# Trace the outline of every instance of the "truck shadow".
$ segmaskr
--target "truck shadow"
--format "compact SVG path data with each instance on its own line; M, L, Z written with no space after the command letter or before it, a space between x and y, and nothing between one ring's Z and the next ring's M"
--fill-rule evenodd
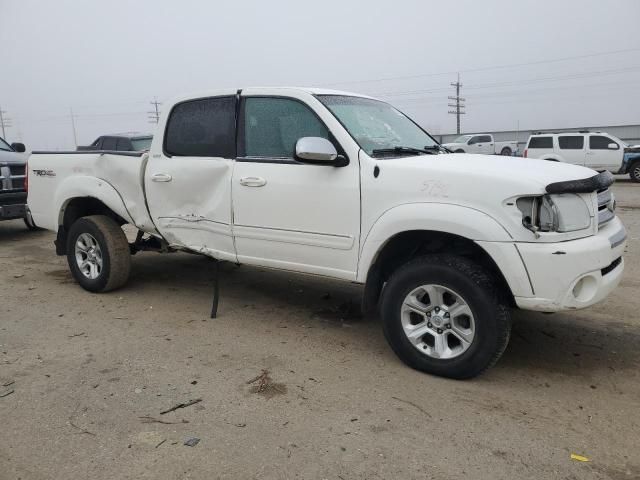
M533 312L513 311L514 320L511 341L501 360L494 369L496 375L513 374L549 376L555 374L585 377L586 381L597 373L611 374L621 370L636 369L640 364L640 326L603 319L596 309L588 309L584 311L546 315ZM265 314L265 322L270 318L280 320L282 315L302 325L313 324L326 327L354 325L362 334L362 343L370 343L374 337L384 345L379 318L369 316L363 317L358 313L363 287L323 278L252 267L222 263L220 270L220 316L241 317L244 309L258 309ZM150 289L160 296L167 294L167 289L181 297L186 290L193 295L193 302L202 304L203 314L207 314L211 304L213 272L212 263L206 258L186 255L156 256L146 255L136 259L131 281L128 287ZM389 358L394 354L388 349Z
M604 321L592 309L581 311L548 315L532 312L514 311L513 316L514 320L510 343L497 368L504 370L518 370L543 374L554 373L573 376L591 377L597 372L610 375L621 370L636 369L640 364L640 352L637 347L640 342L640 326L616 321Z

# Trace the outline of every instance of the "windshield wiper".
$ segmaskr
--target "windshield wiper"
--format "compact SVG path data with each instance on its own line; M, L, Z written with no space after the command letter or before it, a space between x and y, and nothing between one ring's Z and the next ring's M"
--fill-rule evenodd
M449 153L452 153L452 151L445 147L439 144L435 145L432 145L426 146L425 145L424 150L437 151Z
M401 146L395 146L390 148L374 149L372 152L373 155L395 153L402 153L425 154L434 154L435 152L431 149L423 149L411 147Z

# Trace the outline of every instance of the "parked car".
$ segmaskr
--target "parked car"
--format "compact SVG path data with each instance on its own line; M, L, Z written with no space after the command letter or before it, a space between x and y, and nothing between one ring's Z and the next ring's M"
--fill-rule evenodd
M510 308L550 312L583 308L601 301L618 285L624 268L625 228L617 217L611 191L612 175L573 165L467 154L449 154L425 130L387 103L354 94L317 89L283 88L248 88L217 91L176 99L162 115L149 153L34 152L29 159L29 204L36 223L56 232L56 254L66 256L73 277L88 292L105 292L123 286L129 277L132 252L151 249L161 252L181 250L233 262L319 275L363 285L363 311L379 309L386 338L397 355L412 368L456 379L476 376L498 360L510 339ZM136 227L140 233L130 245L121 227L126 223Z
M25 168L27 156L25 153L26 147L21 143L12 143L10 146L4 139L0 137L0 220L24 219L26 226L30 229L36 229L27 207L27 195L25 187Z
M153 136L151 135L127 134L120 134L116 135L106 135L98 137L90 146L78 146L76 150L80 151L96 150L107 151L144 151L149 150Z
M513 156L518 150L516 140L509 141L495 142L492 134L477 134L473 135L461 135L452 142L442 145L455 153L469 153L492 154L497 154L505 156Z
M640 182L640 148L629 147L617 137L604 132L596 132L581 131L577 132L547 133L537 133L530 136L524 153L524 157L556 161L585 166L600 171L608 171L615 174L629 174L631 179L636 182Z

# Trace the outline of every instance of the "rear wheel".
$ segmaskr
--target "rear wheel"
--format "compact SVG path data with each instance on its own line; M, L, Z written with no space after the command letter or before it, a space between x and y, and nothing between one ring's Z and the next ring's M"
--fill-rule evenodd
M512 150L508 147L506 147L501 150L501 155L504 156L512 156Z
M458 149L453 152L455 153L465 153L465 151L461 149Z
M629 175L632 181L635 182L640 182L640 161L636 161L636 162L632 164L629 171Z
M392 348L402 361L413 368L436 375L459 379L470 378L479 374L497 362L508 344L511 326L509 307L491 275L479 266L465 258L452 255L429 255L414 260L401 267L391 276L384 289L381 308L385 336Z
M120 226L112 218L102 215L95 215L78 219L70 228L67 241L67 258L70 269L76 281L85 289L92 292L106 292L117 288L125 284L129 277L131 262L129 246L126 236Z

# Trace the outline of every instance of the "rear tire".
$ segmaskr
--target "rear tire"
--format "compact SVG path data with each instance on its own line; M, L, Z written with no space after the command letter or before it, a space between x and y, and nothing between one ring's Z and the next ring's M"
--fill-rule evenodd
M128 241L122 229L112 218L101 214L79 218L70 228L67 243L67 258L70 270L76 281L85 289L92 292L107 292L120 287L126 283L129 277L131 266L131 257Z
M501 155L504 156L512 156L512 150L508 147L506 147L501 150Z
M630 178L633 182L640 183L640 161L636 161L636 162L632 164L629 170L629 174Z
M465 151L461 149L458 149L453 152L455 153L465 153Z
M400 267L392 275L384 288L381 309L385 337L394 351L402 361L412 368L435 375L457 379L464 379L476 376L495 364L505 350L509 340L511 328L510 312L507 300L490 274L480 266L465 258L453 255L443 254L420 257ZM417 294L422 288L427 295ZM431 291L434 287L433 296L436 300L431 300Z

